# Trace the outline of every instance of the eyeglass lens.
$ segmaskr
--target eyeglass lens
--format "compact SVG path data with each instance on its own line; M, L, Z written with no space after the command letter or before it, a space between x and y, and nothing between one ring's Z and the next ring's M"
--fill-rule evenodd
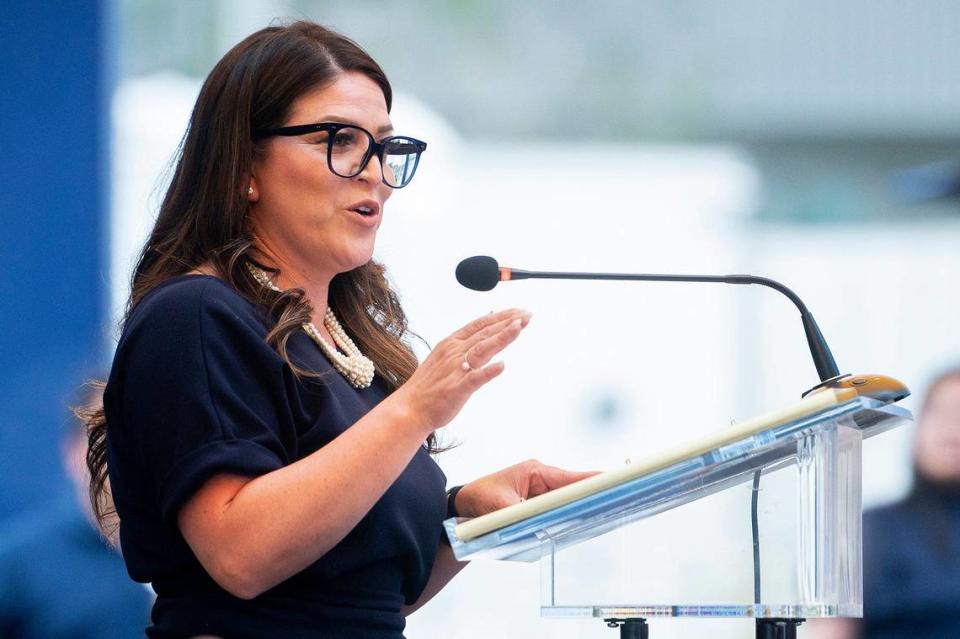
M361 172L370 149L371 139L366 132L361 129L347 126L336 131L329 145L330 168L335 173L343 177L354 177ZM415 141L401 137L393 137L386 140L381 165L384 179L390 186L403 187L412 179L417 163L419 151Z

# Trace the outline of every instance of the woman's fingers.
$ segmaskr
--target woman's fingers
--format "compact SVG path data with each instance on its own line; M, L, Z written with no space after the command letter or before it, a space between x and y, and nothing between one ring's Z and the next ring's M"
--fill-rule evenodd
M531 315L528 311L518 311L478 331L465 340L466 347L469 348L475 344L484 340L497 334L506 328L514 321L519 320L521 324L521 328L525 328L528 325Z
M535 496L580 480L599 474L597 471L571 471L541 464L538 463L536 468L532 474L529 484L530 496Z
M515 318L504 326L497 332L467 348L465 352L466 361L473 368L480 368L489 362L493 357L516 339L522 330L523 325L520 318Z
M518 309L510 309L499 314L492 314L487 318L502 316L498 321L488 322L481 328L465 339L460 344L463 349L462 357L472 369L480 369L487 365L494 356L501 351L514 340L529 322L531 316L529 312ZM496 373L502 372L502 366ZM481 318L478 322L488 319Z
M528 460L466 484L457 496L457 510L463 516L475 517L519 502L526 498L535 496L599 473L571 471L545 465L535 460ZM486 368L496 366L492 364Z
M502 373L506 365L502 362L495 362L480 368L475 368L469 372L469 380L473 387L470 391L473 392Z
M494 325L502 321L512 319L513 316L523 314L527 315L529 320L529 312L514 308L504 310L481 317L474 320L454 333L451 337L461 340L466 340L475 334L484 329Z

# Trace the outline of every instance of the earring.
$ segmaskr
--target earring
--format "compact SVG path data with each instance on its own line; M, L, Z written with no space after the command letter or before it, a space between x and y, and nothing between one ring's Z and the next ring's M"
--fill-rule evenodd
M248 195L252 196L254 194L254 190L252 186L251 185L248 189Z

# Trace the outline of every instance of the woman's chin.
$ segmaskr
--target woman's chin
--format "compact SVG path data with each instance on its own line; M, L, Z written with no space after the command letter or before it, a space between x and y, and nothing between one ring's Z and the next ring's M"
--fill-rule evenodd
M362 267L369 263L373 258L373 252L371 249L370 251L366 251L353 256L348 260L344 260L341 267L340 272L343 273L352 271Z

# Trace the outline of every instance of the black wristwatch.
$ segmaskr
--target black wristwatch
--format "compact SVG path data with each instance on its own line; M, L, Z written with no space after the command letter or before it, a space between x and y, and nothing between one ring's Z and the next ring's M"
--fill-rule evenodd
M456 496L463 487L463 485L459 485L453 487L447 491L447 518L458 517L459 515L457 511L455 502L456 500Z

